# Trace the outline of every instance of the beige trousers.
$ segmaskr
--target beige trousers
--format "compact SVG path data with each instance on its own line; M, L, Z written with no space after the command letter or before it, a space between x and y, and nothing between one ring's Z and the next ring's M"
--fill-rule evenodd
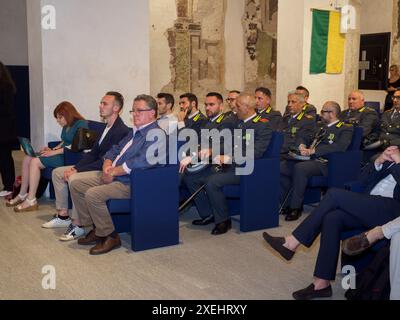
M126 185L120 182L116 181L109 184L104 184L102 180L102 171L95 171L97 172L92 172L90 176L82 177L78 179L75 179L70 182L70 190L73 203L82 225L86 227L94 225L96 229L96 235L100 237L105 237L111 234L115 229L113 222L107 207L106 202L111 199L130 199L130 185Z

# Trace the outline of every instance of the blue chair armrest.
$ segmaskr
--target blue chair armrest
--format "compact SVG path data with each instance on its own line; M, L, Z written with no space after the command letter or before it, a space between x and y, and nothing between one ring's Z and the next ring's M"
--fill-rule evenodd
M328 155L328 187L332 187L343 188L346 182L358 179L360 174L360 168L361 158L362 154L361 151L347 151L345 152L338 152Z

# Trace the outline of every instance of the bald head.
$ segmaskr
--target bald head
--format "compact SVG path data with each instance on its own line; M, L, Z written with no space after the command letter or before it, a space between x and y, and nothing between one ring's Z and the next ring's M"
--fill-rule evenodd
M355 90L351 92L348 97L348 106L350 110L357 110L363 107L364 105L365 100L363 92L358 90Z
M254 95L248 94L249 93L244 93L240 95L239 96L236 101L236 107L237 115L239 119L244 120L255 114L256 102Z

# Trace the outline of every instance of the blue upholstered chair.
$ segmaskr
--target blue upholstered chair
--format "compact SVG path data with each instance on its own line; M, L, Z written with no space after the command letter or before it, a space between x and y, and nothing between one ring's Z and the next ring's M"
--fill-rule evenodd
M160 167L144 170L133 170L131 177L131 198L126 200L112 200L108 201L108 207L111 214L117 233L131 232L131 247L133 251L138 251L175 245L179 243L179 215L178 210L179 192L178 186L179 182L177 165L169 165L165 167Z
M346 182L356 180L358 179L360 172L360 165L362 156L362 152L360 149L362 138L362 128L354 128L353 137L351 143L346 152L338 152L328 155L328 176L315 176L310 178L308 184L304 200L304 204L316 203L320 201L321 195L321 189L334 187L337 188L344 188Z
M240 215L240 231L246 232L275 227L277 227L279 222L279 185L280 173L279 169L280 157L280 151L283 141L282 133L274 132L269 147L262 158L255 160L254 171L251 175L241 177L240 185L233 185L225 186L223 190L227 198L231 216Z
M365 101L364 105L367 107L374 109L379 115L381 115L380 104L380 102L378 101Z
M64 150L64 161L65 165L73 165L79 162L83 156L84 152L73 152L66 148ZM55 199L54 189L52 181L52 175L53 167L47 167L41 171L41 175L42 179L46 180L50 183L49 189L50 195L50 199ZM101 134L105 126L105 123L101 122L94 121L88 120L88 128L95 131L99 134ZM48 148L54 148L61 142L59 141L48 142Z

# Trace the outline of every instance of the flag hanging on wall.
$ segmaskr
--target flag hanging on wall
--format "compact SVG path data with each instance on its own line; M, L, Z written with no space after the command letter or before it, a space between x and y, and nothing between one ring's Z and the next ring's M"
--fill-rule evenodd
M341 16L340 12L320 10L313 9L313 20L312 35L311 50L310 73L313 74L325 73L332 74L337 74L342 73L343 68L344 56L345 36L340 33Z

